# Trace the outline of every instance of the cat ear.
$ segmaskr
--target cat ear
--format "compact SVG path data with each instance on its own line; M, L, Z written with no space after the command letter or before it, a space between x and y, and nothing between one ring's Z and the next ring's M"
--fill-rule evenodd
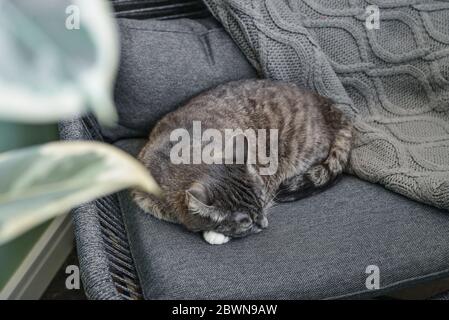
M188 208L193 211L197 211L202 207L207 206L211 206L212 202L207 189L203 184L196 182L194 182L189 188L186 192L186 199Z
M186 192L186 201L189 212L194 215L198 215L204 218L212 219L211 220L218 223L224 219L219 210L212 206L213 202L207 189L202 183L194 182Z

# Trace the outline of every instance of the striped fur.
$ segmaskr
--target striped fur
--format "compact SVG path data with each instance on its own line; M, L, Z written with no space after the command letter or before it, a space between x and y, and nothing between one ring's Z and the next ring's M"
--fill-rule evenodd
M292 201L314 193L332 184L345 168L351 147L352 133L352 122L329 100L291 84L266 80L245 80L226 84L199 95L177 110L165 116L153 129L147 142L137 158L149 169L165 193L161 199L135 191L134 199L141 208L159 218L180 223L192 231L214 231L230 237L238 237L260 231L267 226L266 212L274 202ZM193 121L201 121L204 128L213 128L222 132L226 129L278 129L278 146L277 171L271 175L260 175L261 163L249 164L172 164L169 156L173 143L169 138L172 131L179 128L184 128L191 133Z

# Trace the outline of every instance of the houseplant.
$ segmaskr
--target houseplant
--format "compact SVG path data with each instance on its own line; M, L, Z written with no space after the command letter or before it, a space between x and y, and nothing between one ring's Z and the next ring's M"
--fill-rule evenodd
M118 36L106 1L97 0L57 1L46 0L37 2L21 1L0 1L0 46L2 50L0 65L0 115L2 130L15 133L11 135L3 135L0 153L0 245L59 214L65 213L73 206L128 187L137 187L149 192L158 193L158 187L146 169L130 156L111 146L95 142L50 142L45 144L19 148L36 142L57 139L56 121L77 117L92 111L103 125L112 125L117 118L112 99L112 89L118 62ZM11 137L18 137L21 133L26 137L35 137L34 142L29 140L13 142Z

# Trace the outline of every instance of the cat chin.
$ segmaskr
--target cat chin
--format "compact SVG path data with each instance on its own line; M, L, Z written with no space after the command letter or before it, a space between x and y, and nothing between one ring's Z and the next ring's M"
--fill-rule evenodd
M231 238L224 235L220 233L218 233L214 231L205 231L204 233L203 231L203 236L206 242L213 245L218 245L227 243Z

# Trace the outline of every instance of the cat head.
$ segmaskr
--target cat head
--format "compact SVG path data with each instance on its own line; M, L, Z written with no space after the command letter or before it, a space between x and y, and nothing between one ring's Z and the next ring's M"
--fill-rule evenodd
M188 229L195 231L215 231L230 237L240 237L259 232L268 225L264 209L269 205L263 180L252 165L244 164L234 164L232 165L209 165L207 173L198 181L194 181L185 192L185 201L186 213L182 222Z

